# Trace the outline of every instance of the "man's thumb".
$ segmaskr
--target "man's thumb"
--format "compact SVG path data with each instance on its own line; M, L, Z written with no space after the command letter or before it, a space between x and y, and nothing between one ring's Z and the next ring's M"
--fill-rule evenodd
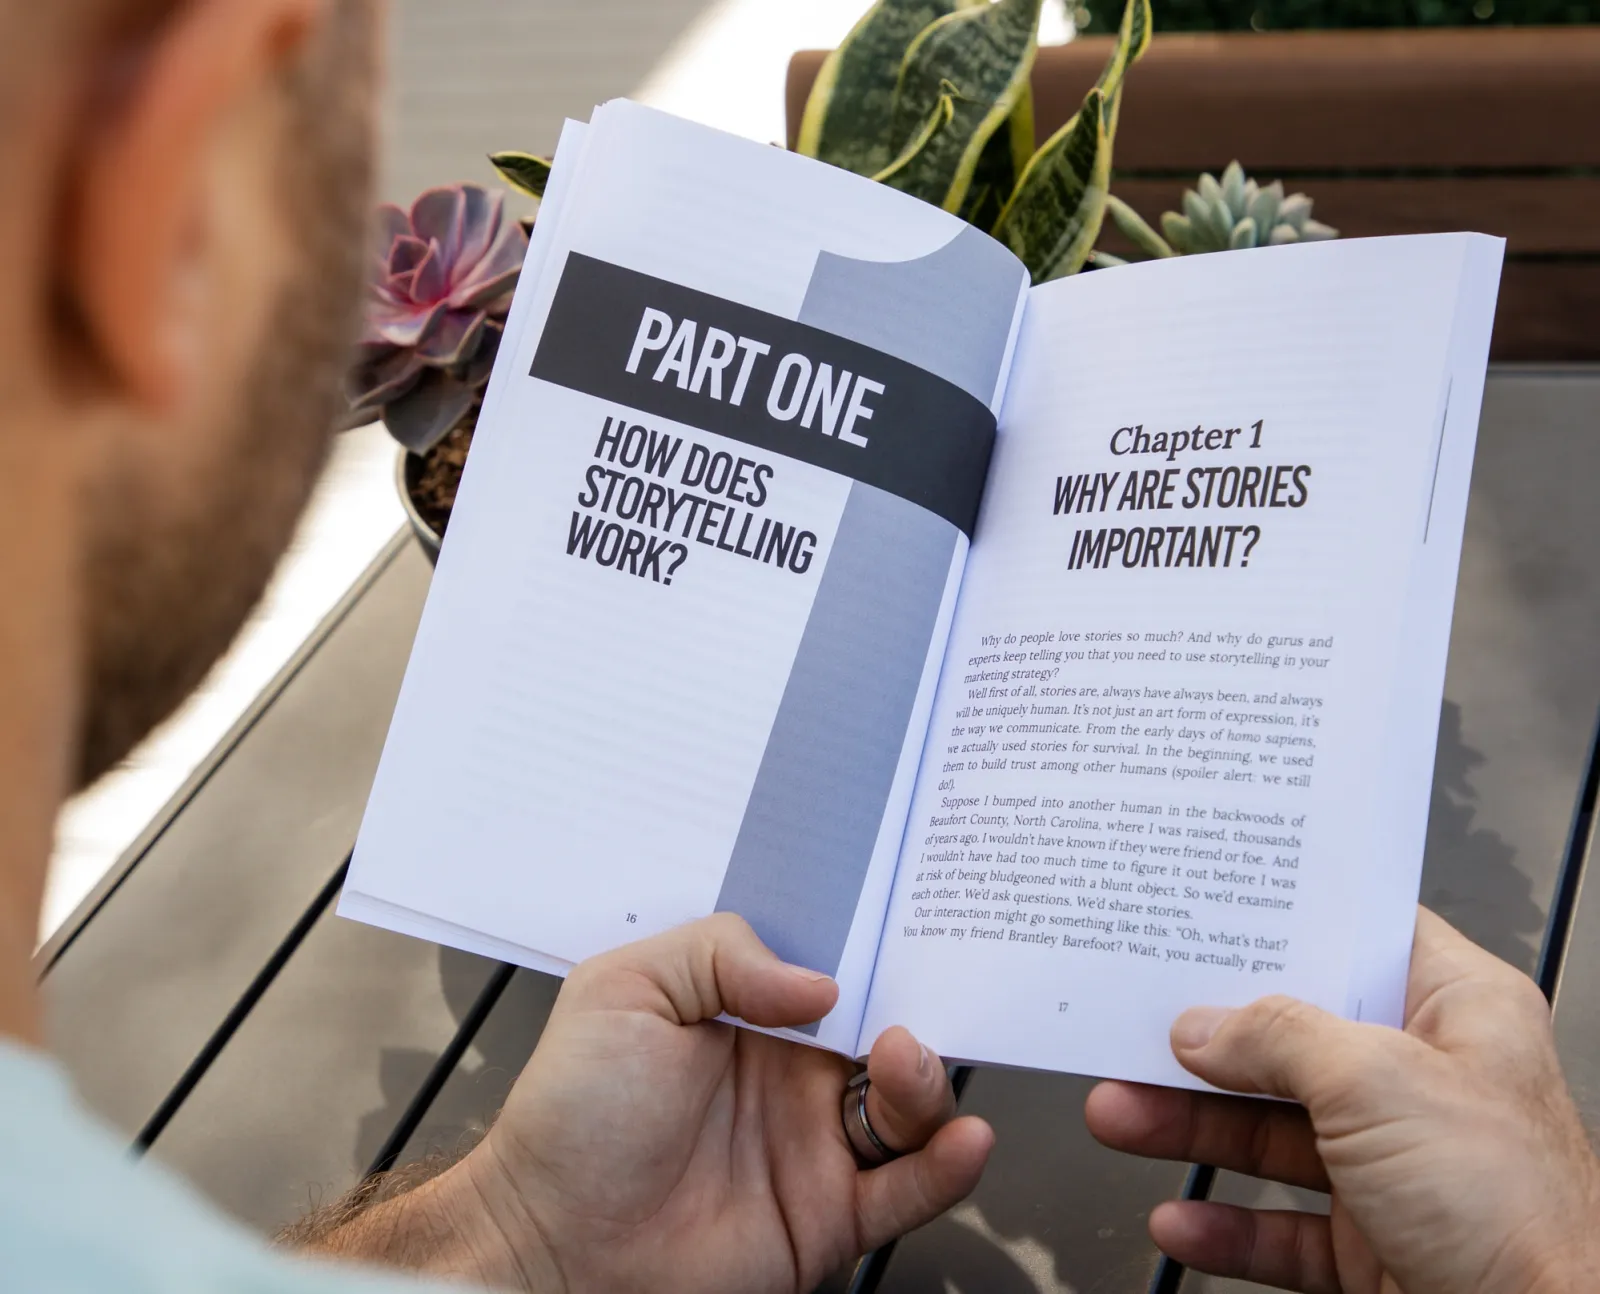
M1286 996L1272 996L1235 1010L1200 1006L1183 1013L1171 1028L1171 1044L1176 1058L1193 1074L1221 1089L1292 1099L1310 1107L1358 1068L1366 1066L1392 1037L1401 1037L1392 1030L1346 1021L1311 1005Z
M686 924L586 961L572 972L562 996L570 1006L579 1008L648 1011L685 1026L726 1014L766 1028L813 1023L833 1008L838 988L827 975L783 962L759 938L742 917L720 914Z

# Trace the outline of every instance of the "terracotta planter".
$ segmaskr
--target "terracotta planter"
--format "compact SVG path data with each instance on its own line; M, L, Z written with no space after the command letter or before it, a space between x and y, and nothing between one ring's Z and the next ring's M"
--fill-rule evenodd
M1508 250L1492 353L1500 361L1600 361L1600 128L1600 25L1576 27L1157 35L1147 58L1130 74L1116 148L1114 190L1150 220L1179 205L1181 192L1203 170L1218 171L1235 157L1262 181L1278 178L1314 198L1316 216L1351 236L1475 229L1508 237ZM1109 37L1089 38L1041 51L1032 78L1041 140L1073 113L1105 61ZM788 102L791 139L823 53L802 51L789 66ZM1121 251L1110 232L1101 245Z

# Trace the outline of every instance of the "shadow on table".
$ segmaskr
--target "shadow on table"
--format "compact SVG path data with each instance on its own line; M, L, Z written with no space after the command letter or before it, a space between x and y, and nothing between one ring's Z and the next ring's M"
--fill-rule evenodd
M1518 866L1517 851L1496 832L1475 823L1480 804L1469 775L1487 763L1487 757L1464 742L1461 708L1457 703L1446 701L1442 708L1422 884L1422 901L1491 952L1528 973L1533 971L1545 915L1533 899L1531 878Z
M1143 1160L1109 1151L1090 1138L1081 1113L1094 1079L1030 1071L981 1068L973 1074L963 1100L963 1111L983 1115L995 1129L998 1143L989 1169L974 1196L947 1216L906 1238L898 1247L881 1288L887 1294L1129 1294L1146 1290L1158 1258L1145 1228L1151 1208L1180 1191L1188 1166Z
M555 977L520 968L512 977L461 1060L425 1113L400 1155L401 1164L434 1155L453 1157L471 1147L496 1115L535 1046L561 983ZM358 1171L366 1171L409 1108L439 1058L434 1053L417 1049L385 1049L380 1055L378 1079L385 1104L360 1120L354 1156ZM441 946L437 954L442 995L458 1025L468 1017L483 988L483 958Z

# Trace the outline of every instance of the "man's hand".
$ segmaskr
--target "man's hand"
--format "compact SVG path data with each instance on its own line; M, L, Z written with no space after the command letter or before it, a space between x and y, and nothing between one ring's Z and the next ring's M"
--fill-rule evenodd
M1297 1100L1304 1108L1109 1082L1094 1089L1085 1112L1091 1132L1108 1146L1154 1157L1191 1160L1333 1194L1331 1218L1196 1202L1165 1203L1151 1214L1150 1232L1163 1251L1198 1270L1316 1294L1354 1294L1401 1289L1408 1294L1510 1294L1593 1289L1600 1275L1600 1171L1559 1069L1545 1001L1532 981L1464 939L1435 915L1420 909L1404 1031L1346 1022L1289 998L1269 998L1235 1012L1204 1008L1185 1013L1172 1028L1173 1051L1185 1068L1218 1087Z
M722 914L579 965L563 988L537 1050L485 1140L449 1172L361 1220L367 1235L388 1236L387 1255L415 1265L550 1294L805 1292L856 1256L942 1213L975 1187L993 1140L978 1118L954 1118L954 1100L941 1063L902 1029L879 1037L869 1060L868 1119L888 1145L914 1152L874 1170L860 1171L841 1128L841 1095L853 1066L832 1054L717 1023L724 1012L766 1027L813 1022L833 1006L838 991L831 979L781 963L740 918ZM394 1238L429 1231L440 1241L431 1258ZM352 1236L323 1246L348 1255L366 1248Z

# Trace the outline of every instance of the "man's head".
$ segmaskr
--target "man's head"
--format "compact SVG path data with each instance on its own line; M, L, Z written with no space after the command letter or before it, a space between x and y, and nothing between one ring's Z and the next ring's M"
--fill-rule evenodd
M78 667L82 682L77 767L79 781L95 778L177 705L226 647L266 584L323 461L337 404L337 378L355 322L370 188L376 0L0 0L0 184L0 234L17 263L1 266L0 353L0 471L64 480L76 515Z

